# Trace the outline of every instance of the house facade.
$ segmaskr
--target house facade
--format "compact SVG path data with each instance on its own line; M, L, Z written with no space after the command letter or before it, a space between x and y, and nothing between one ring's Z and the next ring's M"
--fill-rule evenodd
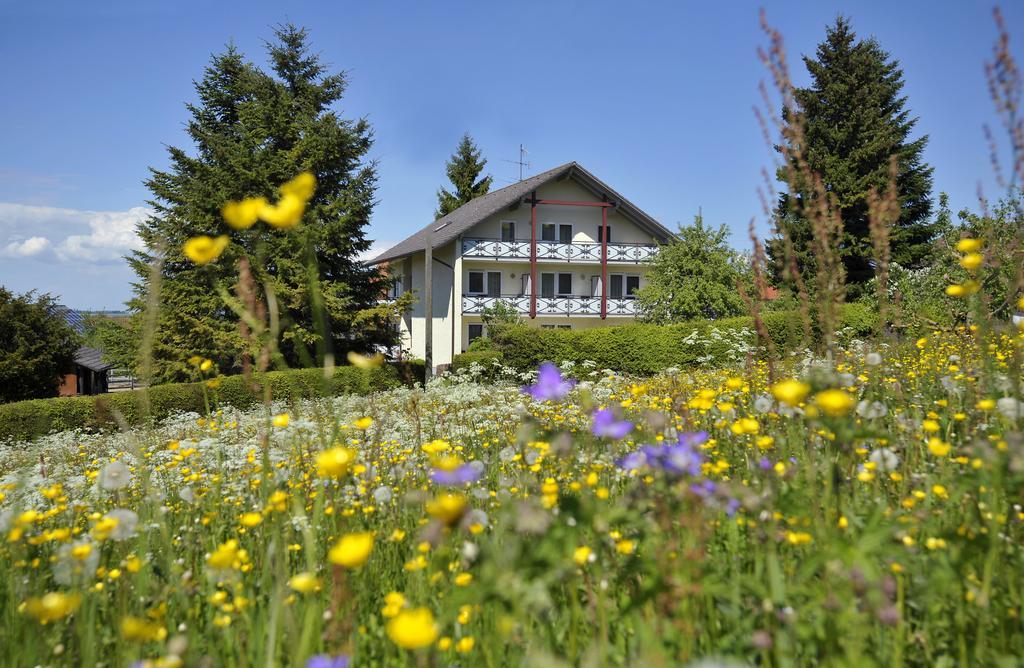
M637 317L635 292L645 284L646 265L661 244L672 238L672 233L574 161L475 199L433 223L376 257L372 262L386 265L389 274L395 281L393 297L413 289L419 299L399 322L405 354L428 360L432 369L448 364L475 339L486 334L481 312L502 302L518 311L526 323L536 327L587 328L625 323Z

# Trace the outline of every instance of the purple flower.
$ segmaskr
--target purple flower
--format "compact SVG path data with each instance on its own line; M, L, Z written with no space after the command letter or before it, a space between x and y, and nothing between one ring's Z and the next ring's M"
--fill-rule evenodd
M762 457L758 462L758 465L761 470L766 471L772 470L774 465L772 464L771 460L766 457Z
M618 420L610 409L602 409L595 412L592 417L592 432L595 436L602 437L608 437L617 440L625 438L633 428L633 423L623 420Z
M306 668L348 668L349 664L349 657L343 654L334 657L325 654L321 654L310 657L307 661Z
M683 433L678 439L677 443L669 445L655 446L646 445L618 460L619 467L628 470L639 468L643 466L660 469L672 474L679 475L686 474L696 478L700 475L703 458L698 446L708 439L707 432ZM595 414L595 426L597 421Z
M470 464L462 464L452 469L434 468L430 476L432 481L437 484L445 486L456 486L474 482L480 477L480 473L478 469Z
M618 460L617 461L617 465L624 470L633 470L643 467L647 462L647 458L643 450L637 450L626 455Z
M560 400L566 396L575 384L572 380L564 379L559 370L553 363L545 362L539 366L537 381L534 385L523 387L522 391L537 401L551 400L555 401Z

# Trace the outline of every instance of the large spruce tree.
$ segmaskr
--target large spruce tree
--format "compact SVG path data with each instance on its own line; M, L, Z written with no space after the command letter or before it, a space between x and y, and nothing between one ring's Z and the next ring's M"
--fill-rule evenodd
M492 183L492 177L488 175L478 178L486 165L486 161L470 136L467 132L461 140L455 152L446 163L447 176L454 187L454 193L442 187L438 191L438 209L435 213L435 218L440 218L473 199L487 193Z
M175 380L188 374L186 360L194 354L212 358L222 372L238 371L250 345L234 311L227 307L222 292L236 294L241 265L247 265L259 301L276 303L282 319L281 354L290 366L319 361L309 351L365 349L389 333L386 323L367 317L381 291L381 274L358 259L371 245L364 232L373 206L376 177L375 165L365 159L373 138L366 120L344 120L334 109L347 87L344 73L331 73L309 49L306 31L289 24L278 27L268 45L269 73L245 59L233 46L212 57L202 79L196 82L197 102L188 105L187 133L194 143L194 152L170 146L170 167L152 170L148 182L155 214L137 229L146 247L129 259L139 279L132 307L144 311L151 288L158 288L159 309L153 344L154 380ZM221 208L226 202L256 195L275 200L277 187L305 170L314 174L318 184L300 225L284 233L263 224L233 232L222 219ZM230 234L231 243L216 262L201 267L184 257L181 245L192 236ZM151 280L151 266L160 266L159 286Z
M810 169L822 178L824 189L833 196L843 225L840 253L848 284L863 284L873 277L867 194L874 188L881 192L888 188L891 156L896 158L896 182L901 212L891 231L891 259L905 267L916 267L925 262L934 233L929 223L932 170L922 159L928 137L910 138L917 120L910 115L903 92L903 76L899 65L874 39L858 40L847 18L839 17L818 47L814 58L803 57L812 80L809 87L794 89L797 111L805 121L804 146L800 147ZM777 211L777 224L791 239L799 270L806 275L813 273L815 264L811 250L812 228L804 213L805 198L814 196L812 191L791 182L789 192L781 196ZM780 238L769 241L768 248L775 276L781 276L786 262L784 244ZM787 169L781 169L779 180L787 180Z

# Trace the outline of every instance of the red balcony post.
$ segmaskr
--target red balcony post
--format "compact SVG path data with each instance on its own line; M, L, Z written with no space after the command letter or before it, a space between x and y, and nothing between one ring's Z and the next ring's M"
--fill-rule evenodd
M537 241L536 218L536 210L537 202L536 193L534 192L531 199L531 240L530 263L530 318L535 320L537 313Z
M608 238L607 215L608 207L601 207L602 218L601 229L601 239L602 243L601 248L602 278L601 311L600 318L605 319L607 315L608 274L607 271L607 250Z

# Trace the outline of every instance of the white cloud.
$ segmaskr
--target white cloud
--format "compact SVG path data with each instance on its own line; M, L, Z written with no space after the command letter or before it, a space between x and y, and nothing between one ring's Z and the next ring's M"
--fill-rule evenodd
M21 257L30 257L38 255L50 247L50 241L46 237L34 236L23 241L13 241L5 246L1 252L0 250L0 255L16 258Z
M57 254L61 259L108 260L120 258L128 251L142 249L142 243L135 231L137 223L150 215L151 211L143 207L134 207L124 212L91 212L88 222L91 232L87 235L72 235L66 238L57 249Z
M398 242L387 240L377 240L372 242L371 247L366 251L358 256L358 261L363 262L367 262L394 246Z
M134 207L125 211L94 211L0 203L0 243L5 257L69 260L91 263L104 263L117 262L130 251L142 247L135 231L136 224L152 212L144 207ZM52 249L52 254L45 252Z

